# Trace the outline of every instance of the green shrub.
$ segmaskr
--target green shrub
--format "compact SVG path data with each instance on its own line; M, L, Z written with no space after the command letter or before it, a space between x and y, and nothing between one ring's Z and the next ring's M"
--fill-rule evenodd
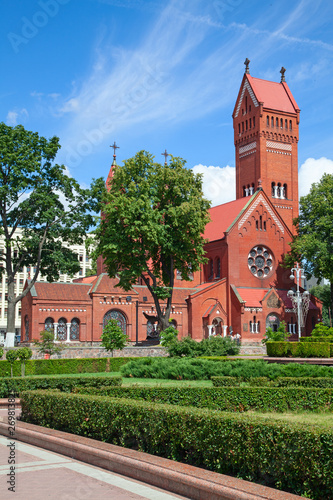
M4 353L4 351L2 347L0 347L0 358L2 358Z
M269 385L272 383L268 377L252 377L248 378L240 377L225 377L213 376L211 378L212 382L215 387L232 387L239 386L242 382L246 381L247 384L253 387L260 387Z
M267 352L268 357L306 357L330 358L330 344L327 342L266 342Z
M170 357L202 357L235 355L239 353L240 347L237 342L228 337L223 337L219 335L215 336L212 336L199 342L196 341L190 337L185 337L180 340L174 339L169 341L166 347Z
M317 377L278 377L274 383L279 387L297 386L308 387L329 388L333 388L333 378Z
M288 364L268 363L263 360L243 360L237 359L230 361L213 361L206 359L197 358L193 359L183 358L139 358L134 362L130 362L120 368L121 373L125 377L148 378L202 380L208 380L213 376L224 376L243 377L244 380L254 377L268 377L271 381L280 376L301 377L309 376L312 377L333 377L333 367L312 365L293 363Z
M164 330L160 333L160 343L163 347L167 347L174 342L177 338L179 332L174 327L170 326Z
M22 347L17 349L17 356L18 358L21 362L21 376L24 377L25 375L25 365L26 361L30 359L32 356L32 351L30 348L26 347Z
M266 333L266 337L262 341L264 344L268 342L276 342L285 341L292 335L287 332L286 328L286 324L283 320L281 322L277 330L278 331L273 331L271 327L267 328Z
M136 362L134 361L140 358L128 357L119 357L115 358L80 358L70 359L30 360L26 361L26 375L74 374L85 373L116 372L120 370L120 367L130 361ZM10 364L6 361L0 361L0 376L10 376ZM13 372L14 376L20 376L20 368L18 364L13 364Z
M195 357L200 356L201 352L199 343L190 337L184 337L179 340L178 339L174 339L168 343L167 347L167 351L170 357Z
M300 342L321 342L328 343L326 342L333 343L333 336L329 336L331 337L302 337L300 338Z
M333 328L331 327L326 326L322 323L317 323L311 333L311 336L314 337L328 337L333 336Z
M69 392L80 386L91 386L95 387L108 386L120 386L122 382L122 377L107 377L103 376L89 377L77 376L67 377L63 376L53 377L35 376L33 377L17 377L10 378L12 377L0 378L0 398L6 398L12 392L19 394L23 391L27 390L44 389L58 389L62 391Z
M331 472L333 467L333 435L332 431L306 425L285 423L263 419L257 416L231 414L205 409L190 408L121 399L82 395L56 393L41 391L32 391L21 394L22 413L21 417L23 421L69 432L126 447L130 447L146 452L225 474L237 476L301 495L305 494L315 500L329 499L333 490L333 480Z
M324 411L333 412L333 388L316 388L290 387L203 387L178 387L103 387L99 390L95 387L79 387L76 392L96 395L143 400L153 402L184 406L193 406L199 408L208 408L213 410L237 412L245 412L251 410L270 412L303 411Z

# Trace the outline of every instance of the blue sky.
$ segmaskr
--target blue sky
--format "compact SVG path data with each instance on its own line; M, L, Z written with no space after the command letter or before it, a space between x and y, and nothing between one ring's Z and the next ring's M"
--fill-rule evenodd
M20 124L47 137L58 136L62 145L57 160L67 166L71 174L84 185L88 185L93 177L107 176L113 152L109 147L115 140L120 147L117 153L117 163L144 149L155 155L157 161L164 162L161 153L165 150L187 160L188 167L203 173L205 193L214 205L235 199L233 129L231 116L244 71L244 59L249 57L251 76L279 82L281 65L286 68L286 79L301 110L299 153L300 194L306 194L312 182L318 181L324 172L333 173L332 75L333 71L333 3L319 0L274 0L265 2L256 0L180 0L176 1L138 0L2 0L0 10L1 56L2 77L0 81L0 120L10 125Z

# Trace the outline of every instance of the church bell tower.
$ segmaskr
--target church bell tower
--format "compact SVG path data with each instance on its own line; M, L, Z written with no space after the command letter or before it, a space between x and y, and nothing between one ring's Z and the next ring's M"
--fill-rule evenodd
M234 141L236 153L236 199L252 195L257 188L259 180L263 189L291 231L294 232L292 221L298 214L298 153L297 148L299 133L299 120L300 110L285 80L285 68L281 68L281 78L280 83L254 78L250 75L249 66L250 61L245 59L245 71L233 113Z

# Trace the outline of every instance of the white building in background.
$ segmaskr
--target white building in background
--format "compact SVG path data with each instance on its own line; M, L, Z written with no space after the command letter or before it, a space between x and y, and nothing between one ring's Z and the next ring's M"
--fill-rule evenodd
M92 263L87 252L84 244L82 245L70 245L71 250L77 254L80 264L80 270L72 277L65 274L60 274L59 282L68 283L72 282L74 279L86 276L87 271L91 269ZM7 326L7 300L8 282L7 273L4 271L1 277L0 294L0 344L4 343ZM18 295L22 292L26 280L33 277L36 268L23 266L22 272L16 273L15 294ZM19 340L21 329L21 303L19 302L16 306L15 321L15 334ZM0 253L4 252L5 244L3 236L0 236ZM39 275L38 277L38 281L47 281L46 277Z

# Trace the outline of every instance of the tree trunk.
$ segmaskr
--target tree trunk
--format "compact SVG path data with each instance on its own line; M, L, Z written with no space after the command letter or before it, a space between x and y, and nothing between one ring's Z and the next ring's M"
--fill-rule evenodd
M8 279L8 300L7 321L7 332L15 332L15 304L16 306L15 299L15 284L13 280Z

